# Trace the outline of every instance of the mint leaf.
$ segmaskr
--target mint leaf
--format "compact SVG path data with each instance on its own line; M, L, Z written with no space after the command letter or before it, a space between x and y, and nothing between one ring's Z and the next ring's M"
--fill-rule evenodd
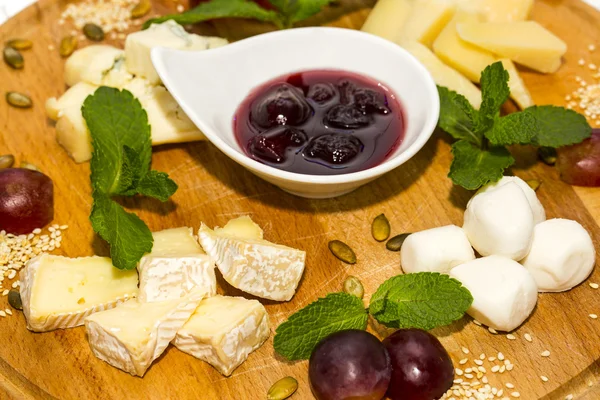
M465 97L445 87L437 86L440 100L440 115L438 124L441 129L448 133L454 138L459 140L463 139L479 146L481 145L482 134L475 132L475 121L477 112Z
M448 176L451 178L454 184L459 185L469 190L474 190L490 182L495 182L502 178L504 170L516 162L506 148L502 147L492 147L486 150L474 146L466 141L462 140L453 144L452 149L453 159Z
M533 143L539 146L550 147L556 148L581 142L591 136L592 129L584 116L572 110L557 106L548 105L544 106L533 106L521 112L533 116L537 122L538 131Z
M508 98L510 94L510 90L508 85L509 77L509 73L504 68L501 62L495 62L485 68L481 75L480 84L482 95L482 104L479 111L480 117L479 125L482 131L486 129L493 124L495 117L498 116L501 108Z
M224 18L244 18L253 19L265 22L272 22L280 28L282 27L282 17L276 12L262 8L252 1L248 0L212 0L212 1L200 4L196 7L181 14L172 14L148 20L144 23L143 28L144 30L154 23L158 24L168 20L173 20L181 25L194 24L208 20Z
M136 187L139 194L155 198L165 203L175 192L178 188L178 186L174 181L170 179L166 173L155 171L153 170L148 172L144 178L139 183Z
M269 0L269 2L275 6L285 18L286 23L286 27L290 27L295 23L308 18L318 13L325 6L332 2L334 0Z
M537 119L530 114L521 112L516 112L500 118L497 117L490 130L485 133L486 138L488 138L491 144L495 146L501 145L528 144L534 140L538 132Z
M447 325L461 318L471 305L473 298L469 291L458 281L446 275L429 272L421 272L401 275L393 277L384 282L372 296L368 312L381 323L391 328L416 328L428 330L441 326Z
M317 343L327 336L335 332L348 329L366 329L368 316L361 299L346 293L332 293L323 298L319 299L290 316L287 321L278 326L274 339L274 348L281 355L290 360L308 359Z

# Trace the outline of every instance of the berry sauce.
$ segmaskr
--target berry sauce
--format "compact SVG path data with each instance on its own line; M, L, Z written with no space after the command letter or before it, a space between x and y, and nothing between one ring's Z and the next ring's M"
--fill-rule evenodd
M234 133L240 146L248 156L264 164L295 173L318 175L333 175L362 171L382 163L402 142L404 131L402 109L395 95L383 85L372 79L355 73L333 70L318 70L295 73L274 79L253 90L236 110L233 123Z

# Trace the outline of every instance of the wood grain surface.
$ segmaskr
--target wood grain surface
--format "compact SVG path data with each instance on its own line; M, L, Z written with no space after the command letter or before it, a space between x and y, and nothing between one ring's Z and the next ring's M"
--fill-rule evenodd
M437 132L424 149L410 161L379 179L346 196L328 200L309 200L291 196L247 172L207 142L154 148L153 167L169 173L181 188L166 204L147 199L128 199L123 204L139 213L153 231L187 224L197 229L202 221L210 226L223 225L228 219L247 213L264 228L266 239L308 251L306 271L295 297L288 303L264 302L270 315L272 331L292 313L330 291L337 291L348 274L357 275L365 284L366 300L383 280L401 272L398 253L391 253L370 237L370 223L375 216L384 212L391 221L393 233L411 232L448 224L462 225L463 211L471 193L454 186L446 176L451 161L447 136ZM83 327L40 334L28 332L22 314L0 320L0 399L233 399L264 399L271 383L288 374L297 378L300 386L293 399L311 399L306 362L287 363L273 352L272 337L227 379L210 366L170 347L142 378L133 377L95 358L89 349ZM14 109L0 100L0 154L11 153L38 166L54 180L56 197L55 223L70 225L59 253L70 256L107 255L107 246L93 234L88 218L91 204L88 164L75 165L55 140L53 123L46 118L43 105L46 98L64 93L63 62L56 50L50 50L71 27L56 23L67 2L60 0L42 0L0 27L0 42L19 36L34 39L34 49L24 52L26 68L19 72L0 65L0 91L17 90L30 94L35 102L33 110ZM491 356L501 351L516 367L502 374L487 373L491 385L499 387L506 382L513 383L523 399L563 399L569 393L580 399L600 399L600 390L595 386L600 372L600 320L589 319L588 313L600 313L600 291L591 289L586 283L564 294L540 294L538 305L530 319L514 333L518 340L508 340L505 335L492 335L466 318L457 324L434 330L456 361L484 353ZM587 76L588 72L576 64L581 56L600 64L600 54L590 54L586 47L600 35L600 14L579 0L537 0L532 17L564 39L569 46L564 65L556 75L542 75L526 70L522 74L537 103L564 105L564 96L576 88L575 75ZM537 162L532 149L519 149L519 162L512 172L525 179L536 178L544 181L538 192L549 218L560 217L578 220L591 232L597 248L600 241L600 189L573 188L561 182L555 169ZM306 23L359 28L374 1L346 0ZM202 32L221 35L233 40L271 29L268 25L236 20L226 20L196 28ZM328 252L327 241L340 238L354 248L360 261L354 266L343 265ZM163 0L154 3L154 12L160 14L175 9L176 3ZM220 292L230 295L243 295L220 279ZM600 282L600 272L597 267L589 281ZM462 345L472 350L468 357L461 353ZM531 343L522 338L528 332L535 338ZM543 350L551 350L550 358L540 357ZM0 308L7 308L6 297L1 297ZM539 376L546 375L550 380L543 383Z

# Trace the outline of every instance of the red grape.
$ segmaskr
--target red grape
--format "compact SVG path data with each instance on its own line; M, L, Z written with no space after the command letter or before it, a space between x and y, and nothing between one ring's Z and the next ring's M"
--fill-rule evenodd
M587 139L579 144L565 147L558 150L558 158L556 164L562 180L572 185L583 186L600 186L600 129L594 129L591 138Z
M389 384L391 371L390 358L385 348L377 338L366 331L358 330L346 330L332 334L321 341L314 349L309 362L309 378L313 393L318 400L380 400L384 396Z
M268 129L280 125L300 125L306 121L312 112L311 106L307 103L301 90L286 83L283 83L273 87L259 98L252 104L250 118L253 124L260 128Z
M451 360L447 352L436 337L423 330L417 329L403 329L397 331L385 339L383 343L387 349L392 363L392 378L386 395L392 400L431 400L440 398L453 385L454 368Z

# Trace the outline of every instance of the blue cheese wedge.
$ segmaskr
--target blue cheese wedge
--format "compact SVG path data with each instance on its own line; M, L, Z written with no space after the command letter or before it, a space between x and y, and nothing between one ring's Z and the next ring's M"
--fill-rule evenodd
M292 298L304 271L306 252L272 243L262 239L262 230L257 229L249 217L242 217L231 221L223 228L217 228L213 230L202 224L198 234L200 243L204 249L216 262L218 268L227 282L238 289L262 298L279 301L287 301Z
M152 252L142 258L138 267L140 283L139 301L144 302L163 301L182 298L196 288L202 290L209 296L216 295L215 262L206 254L193 236L191 228L181 227L153 233L154 242Z
M228 376L242 363L246 360L249 354L261 346L270 334L268 314L259 301L236 297L214 296L201 301L194 314L177 333L173 343L178 349L212 365L223 375Z
M116 62L124 57L124 51L115 47L107 45L91 45L75 51L65 62L65 83L69 86L73 86L79 82L85 82L99 86L103 84L103 80L108 71L112 69Z
M90 346L95 356L113 366L133 375L143 376L153 361L161 355L196 309L205 294L201 291L194 291L183 298L160 302L144 303L135 300L131 300L121 304L116 308L94 314L85 319L85 325Z
M138 292L138 279L136 271L124 271L116 269L109 258L97 257L69 258L44 254L29 261L26 266L20 273L21 296L28 329L40 332L83 325L85 317L97 312L113 308L119 303L136 296Z

